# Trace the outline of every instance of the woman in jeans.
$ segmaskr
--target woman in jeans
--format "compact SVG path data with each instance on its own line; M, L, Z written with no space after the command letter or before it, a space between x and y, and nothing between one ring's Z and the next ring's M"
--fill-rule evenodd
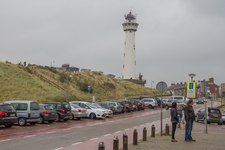
M182 116L182 108L179 103L177 103L177 107L176 110L177 108L178 121L178 128L180 128L180 124Z
M175 140L175 136L174 138L175 133L178 120L177 112L176 108L177 106L176 102L173 102L172 104L171 113L170 111L171 115L172 129L172 138L171 142L177 142L177 140Z

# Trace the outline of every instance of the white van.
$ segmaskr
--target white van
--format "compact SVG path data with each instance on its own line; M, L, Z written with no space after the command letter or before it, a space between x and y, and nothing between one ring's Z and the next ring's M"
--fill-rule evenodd
M30 123L30 125L35 125L40 119L39 103L37 101L21 100L15 100L13 101L6 101L3 103L8 103L12 105L16 111L17 113L18 123L20 126L24 126L27 124L25 123Z

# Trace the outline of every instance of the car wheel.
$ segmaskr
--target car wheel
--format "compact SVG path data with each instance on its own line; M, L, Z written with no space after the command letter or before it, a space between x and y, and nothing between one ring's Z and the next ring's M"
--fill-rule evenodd
M218 125L222 125L222 123L218 123Z
M128 108L126 108L126 112L130 112Z
M166 106L167 111L169 108L169 106Z
M74 115L72 113L72 119L70 120L74 120Z
M152 105L147 106L150 108L148 109L153 109Z
M18 123L20 126L25 126L26 124L26 119L24 118L19 118Z
M35 125L37 123L35 122L31 122L30 125Z
M60 117L58 113L56 116L57 116L55 121L58 122L60 121Z
M64 121L68 121L70 119L66 118L68 119L63 119Z
M204 125L206 123L206 119L204 119ZM207 119L207 124L211 124L210 123Z
M13 124L5 124L4 126L7 128L9 128L13 126Z
M44 122L44 119L41 115L40 118L38 122L36 123L41 124Z
M52 120L50 121L47 122L49 123L53 123L55 121Z
M195 118L195 122L199 122L199 119L197 115Z
M82 118L77 118L77 120L80 120Z
M165 108L165 105L162 105L162 108Z
M95 119L96 117L97 116L93 113L91 113L90 116L91 119Z

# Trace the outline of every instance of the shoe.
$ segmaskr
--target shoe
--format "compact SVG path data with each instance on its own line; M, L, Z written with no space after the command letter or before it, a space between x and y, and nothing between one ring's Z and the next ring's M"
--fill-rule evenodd
M192 140L190 141L195 142L197 141L192 139Z
M185 142L191 142L191 140L185 140Z
M171 142L177 142L177 140L173 139L172 138Z
M180 123L178 123L178 128L180 128Z

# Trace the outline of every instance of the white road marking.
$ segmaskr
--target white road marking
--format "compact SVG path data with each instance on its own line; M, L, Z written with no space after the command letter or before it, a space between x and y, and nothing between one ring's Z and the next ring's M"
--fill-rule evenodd
M47 132L47 134L48 134L56 132L57 131L53 131L51 132Z
M103 136L108 136L112 134L107 134Z
M90 141L93 140L99 139L97 138L93 138L91 139L90 140Z
M117 133L122 132L120 131L116 131L118 132L114 132Z
M137 126L136 126L132 128L137 128Z
M10 141L12 139L7 139L5 140L1 140L0 142Z
M24 136L24 138L26 138L35 136L37 135L31 135L27 136Z
M63 148L64 147L60 147L60 148L53 149L55 150L59 150Z
M72 145L76 145L84 142L80 142L76 143L72 144Z
M64 129L64 131L67 130L73 129L71 128L67 128L69 129Z
M124 129L126 130L130 130L130 128L126 128L128 129Z

